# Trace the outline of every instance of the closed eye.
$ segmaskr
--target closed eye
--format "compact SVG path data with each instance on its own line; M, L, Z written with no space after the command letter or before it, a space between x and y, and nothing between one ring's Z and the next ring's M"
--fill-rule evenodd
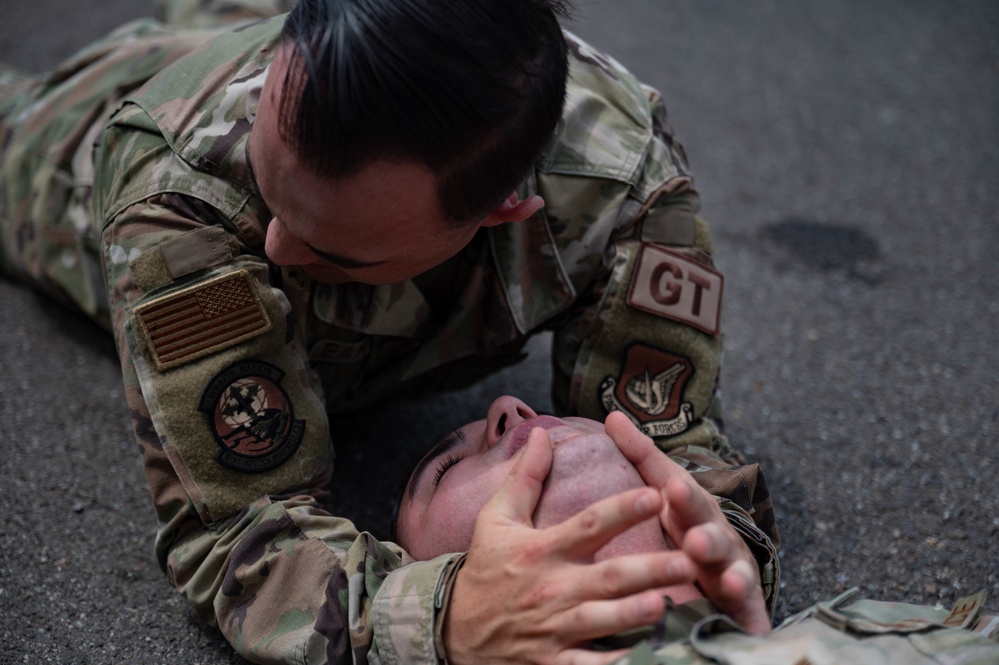
M416 489L424 485L424 479L428 474L430 470L436 467L444 467L439 460L443 457L452 456L452 452L465 441L464 432L460 429L456 429L432 447L429 453L420 460L413 472L409 486L409 494L411 501L415 496ZM448 469L444 468L440 472L441 476Z
M447 455L442 459L438 465L433 482L433 487L436 488L439 484L446 473L450 468L459 462L462 458L451 455Z

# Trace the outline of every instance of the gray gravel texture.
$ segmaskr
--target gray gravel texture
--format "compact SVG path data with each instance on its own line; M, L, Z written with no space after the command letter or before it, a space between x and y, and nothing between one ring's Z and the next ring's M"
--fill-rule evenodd
M715 235L718 263L727 276L724 307L726 362L723 380L729 437L767 469L784 538L780 617L855 584L875 598L945 604L983 587L999 604L999 405L999 266L999 5L989 0L776 1L603 0L579 4L575 29L664 92L678 136L687 146ZM214 630L203 626L169 589L152 556L154 520L128 424L112 345L100 330L19 286L0 279L0 452L0 663L242 663ZM544 408L549 402L545 337L541 337L525 362L461 393L387 406L338 422L335 506L364 528L384 537L391 499L411 464L433 435L482 414L493 396L513 392ZM0 60L41 71L121 22L148 13L145 1L0 0Z

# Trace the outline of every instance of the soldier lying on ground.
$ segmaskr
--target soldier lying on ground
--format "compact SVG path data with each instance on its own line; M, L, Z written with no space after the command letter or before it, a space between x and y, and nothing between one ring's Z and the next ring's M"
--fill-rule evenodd
M439 593L476 569L452 554L417 563L396 544L377 540L324 509L333 460L328 416L375 402L401 386L454 387L518 359L528 335L555 330L553 394L561 411L602 418L609 408L628 409L665 449L696 444L732 461L737 457L714 423L720 356L721 276L713 270L711 238L661 97L612 60L561 29L562 2L550 0L302 0L289 15L218 29L241 3L169 0L163 14L202 26L196 29L147 20L128 24L42 77L0 70L0 267L92 317L114 332L133 426L158 519L157 556L172 585L250 661L438 663L441 648L434 628L450 614ZM602 615L545 636L552 654L575 647L579 634L641 624L640 595L590 591L608 603ZM531 619L521 616L519 640L506 635L467 659L496 659L535 632ZM750 538L777 538L772 519ZM245 2L267 15L282 2ZM764 587L776 579L773 559L764 565Z
M642 589L625 572L653 567L660 571L663 588L643 591L643 601L664 613L655 628L608 640L596 633L589 636L618 655L640 643L619 662L634 665L656 663L675 665L716 662L785 664L816 663L999 663L999 616L983 614L984 593L960 600L952 610L865 601L845 607L853 592L795 615L770 635L756 568L743 542L727 524L714 499L697 484L685 468L663 454L621 412L608 415L605 425L588 419L541 416L514 397L500 397L490 406L486 418L463 426L441 441L415 468L400 499L396 523L397 541L417 558L431 558L447 552L467 552L468 562L490 549L504 554L504 563L480 574L477 582L484 590L537 564L514 544L531 527L544 530L553 548L571 563L602 563L592 571L607 585ZM543 586L523 585L518 595L504 599L512 615L526 610L540 596L576 593L553 579ZM471 615L491 631L503 632L507 615L486 604L478 606L466 596L451 608ZM501 540L474 541L475 531L487 523L502 526ZM557 630L548 615L536 613L539 631ZM455 639L449 643L475 650L474 641ZM580 605L579 612L599 612L598 603ZM630 524L611 525L616 514L624 514ZM611 568L614 562L626 563L626 568ZM638 508L643 501L656 508Z

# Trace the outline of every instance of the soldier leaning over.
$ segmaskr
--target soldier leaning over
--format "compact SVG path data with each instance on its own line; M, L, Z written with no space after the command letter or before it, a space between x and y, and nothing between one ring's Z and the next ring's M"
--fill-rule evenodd
M623 410L665 449L698 445L719 459L738 460L710 419L719 369L721 278L712 268L710 236L660 97L611 59L558 28L559 3L545 0L383 0L372 2L306 0L287 16L240 24L228 32L136 21L88 48L45 78L0 73L2 265L107 325L115 333L136 437L159 520L157 555L172 584L250 660L285 661L437 662L448 645L439 628L454 580L470 576L455 553L417 564L396 544L378 541L322 508L332 463L327 413L347 412L406 384L448 387L517 359L528 334L554 328L554 393L561 410L601 418L609 408ZM776 530L764 481L748 466L712 488L726 496L729 518L742 529L756 559L770 610L777 587ZM584 630L618 631L649 621L623 592L599 628L580 620L537 650L540 658L573 644ZM184 17L183 4L166 11Z

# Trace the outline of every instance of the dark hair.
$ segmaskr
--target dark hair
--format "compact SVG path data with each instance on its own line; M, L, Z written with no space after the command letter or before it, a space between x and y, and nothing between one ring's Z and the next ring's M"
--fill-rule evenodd
M320 176L333 178L351 175L375 159L408 159L424 164L437 174L440 203L453 222L477 221L502 202L527 174L561 117L567 73L566 45L557 18L567 16L565 0L301 0L284 22L283 42L292 46L294 57L284 82L279 126L283 136L306 168Z

